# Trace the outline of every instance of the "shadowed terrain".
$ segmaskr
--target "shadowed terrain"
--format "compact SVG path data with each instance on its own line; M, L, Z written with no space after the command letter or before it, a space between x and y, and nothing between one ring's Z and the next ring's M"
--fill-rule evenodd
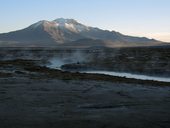
M0 73L0 127L5 128L48 128L46 127L54 128L58 127L65 128L114 128L170 128L170 109L170 87L168 82L160 82L148 80L143 80L131 79L120 77L115 77L106 75L92 74L64 71L50 67L53 61L55 62L56 66L66 64L63 62L72 63L78 62L84 64L87 66L91 65L91 69L95 64L97 68L109 69L116 70L111 65L111 63L115 65L120 64L124 67L124 71L136 72L146 74L147 72L145 63L152 64L149 71L152 71L154 74L168 76L169 74L169 49L146 48L144 53L142 49L133 48L131 49L83 49L79 50L57 49L29 49L1 48ZM127 65L132 65L131 59L135 60L133 65L138 65L142 70L138 71L136 67L129 69ZM161 68L160 72L155 72L155 68ZM117 62L109 61L117 58L119 58ZM102 58L97 61L98 55ZM160 65L163 63L166 67L166 68ZM149 55L153 58L148 60ZM95 60L99 63L94 64ZM148 57L144 56L148 53ZM81 59L83 55L85 59ZM120 57L124 55L124 59ZM125 65L122 64L126 61ZM162 72L164 69L165 73Z

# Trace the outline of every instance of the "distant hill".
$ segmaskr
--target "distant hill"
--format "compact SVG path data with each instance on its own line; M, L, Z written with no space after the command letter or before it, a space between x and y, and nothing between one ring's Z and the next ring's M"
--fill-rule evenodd
M24 29L12 32L0 34L0 46L3 47L52 47L56 46L79 47L92 47L96 46L113 47L128 47L149 46L158 46L163 44L165 43L154 39L149 39L145 37L136 37L124 35L118 32L99 29L99 28L90 27L82 24L73 19L66 19L60 18L53 21L40 21Z

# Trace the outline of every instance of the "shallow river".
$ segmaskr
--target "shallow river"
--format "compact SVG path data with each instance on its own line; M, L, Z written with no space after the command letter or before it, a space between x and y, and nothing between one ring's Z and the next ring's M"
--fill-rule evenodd
M170 78L166 77L160 77L150 76L137 74L127 73L116 72L110 71L84 71L81 73L88 73L103 74L108 75L121 77L132 78L142 80L151 80L165 82L170 82Z
M108 71L78 71L81 73L90 73L99 74L103 74L113 76L124 77L128 78L132 78L142 80L150 80L157 81L166 82L170 82L170 77L160 77L154 76L144 75L129 73L120 72ZM50 63L52 64L48 66L46 66L50 68L62 70L61 67L64 63L61 62L57 60L57 61L56 63L56 59L55 61Z

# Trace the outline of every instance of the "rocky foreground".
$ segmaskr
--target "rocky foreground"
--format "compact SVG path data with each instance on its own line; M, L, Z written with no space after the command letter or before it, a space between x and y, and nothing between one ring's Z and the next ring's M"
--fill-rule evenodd
M34 61L28 60L14 60L10 61L1 61L0 64L1 68L0 73L0 127L3 128L170 128L170 87L168 83L130 79L115 77L104 75L72 73L59 71L59 70L50 69L36 65Z
M112 128L170 128L170 109L169 111L170 103L170 87L157 87L146 85L145 86L138 84L114 83L110 82L100 81L82 80L84 81L76 80L68 80L46 79L44 80L24 78L1 78L0 83L0 127L5 128L55 128L57 127L64 128Z
M1 48L0 53L0 128L170 128L170 83L162 82L137 80L135 79L129 79L104 75L89 74L74 72L74 73L47 68L48 61L51 60L60 58L62 61L71 63L84 62L85 66L95 69L106 69L116 71L130 72L160 76L169 76L170 72L170 59L169 48L143 48L115 49L97 49L76 51L77 50L43 49L21 49Z

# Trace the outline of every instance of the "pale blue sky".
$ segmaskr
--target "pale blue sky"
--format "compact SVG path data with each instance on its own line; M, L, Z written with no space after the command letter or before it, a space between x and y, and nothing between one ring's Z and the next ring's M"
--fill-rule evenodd
M0 33L7 32L24 28L40 20L53 20L60 17L67 18L73 18L82 23L89 26L99 27L99 28L118 31L124 34L141 36L145 36L162 40L170 42L170 0L0 0Z

